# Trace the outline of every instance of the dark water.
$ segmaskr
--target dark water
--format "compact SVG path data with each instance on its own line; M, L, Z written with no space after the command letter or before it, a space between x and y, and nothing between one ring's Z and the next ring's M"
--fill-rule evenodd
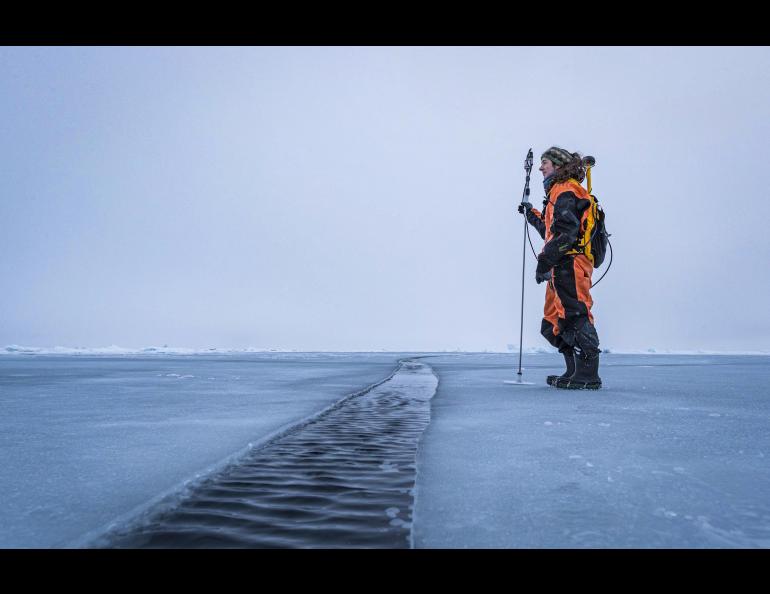
M246 458L203 483L173 509L159 513L150 513L132 528L108 536L107 546L121 548L243 548L254 547L277 548L408 548L410 544L416 454L419 439L430 418L430 399L435 391L436 381L429 367L414 360L404 363L392 379L359 396L351 398L314 421L249 454Z

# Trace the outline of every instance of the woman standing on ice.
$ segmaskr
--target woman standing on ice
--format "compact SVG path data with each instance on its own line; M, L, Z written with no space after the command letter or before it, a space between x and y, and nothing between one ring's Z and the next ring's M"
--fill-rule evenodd
M539 170L543 173L546 196L542 213L533 208L529 201L519 205L519 212L525 213L528 221L546 242L539 256L536 271L536 283L547 281L545 304L541 332L545 338L563 354L567 367L566 373L561 376L548 376L548 383L558 388L575 389L600 389L601 379L598 374L600 348L591 310L593 302L590 293L593 259L591 253L575 248L586 243L583 221L591 207L591 198L581 184L585 177L585 169L581 155L553 146L543 153Z

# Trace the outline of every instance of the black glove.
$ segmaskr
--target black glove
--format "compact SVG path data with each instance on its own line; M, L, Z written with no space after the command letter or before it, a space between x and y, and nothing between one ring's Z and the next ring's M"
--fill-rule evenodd
M523 202L519 205L518 209L518 213L524 214L526 209L527 213L528 212L532 209L532 204L528 202Z
M536 276L535 274L536 282L539 284L544 281L547 281L551 279L552 275L550 267L544 259L542 254L542 252L538 258L538 263L536 269Z

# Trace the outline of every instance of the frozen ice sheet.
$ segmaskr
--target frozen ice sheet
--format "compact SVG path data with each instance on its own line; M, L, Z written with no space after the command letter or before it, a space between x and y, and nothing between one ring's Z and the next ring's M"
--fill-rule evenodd
M401 353L343 354L339 353L283 354L261 354L174 356L9 356L0 359L0 547L65 547L77 542L82 535L97 530L157 496L177 488L256 441L321 410L345 396L386 378L397 366Z
M511 386L502 382L517 378L518 355L460 354L424 358L441 379L432 404L432 419L419 449L413 538L416 547L558 547L571 548L678 547L693 548L770 547L770 356L717 356L603 355L600 373L605 387L598 391L565 391L545 386L545 375L563 372L560 354L524 355L524 379L536 382L535 386Z

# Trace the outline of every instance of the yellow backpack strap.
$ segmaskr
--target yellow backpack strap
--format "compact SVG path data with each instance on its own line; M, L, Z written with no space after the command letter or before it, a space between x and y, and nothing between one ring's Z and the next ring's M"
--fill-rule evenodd
M591 173L591 167L587 167L586 172L587 186L587 190L589 194L590 194L592 190Z

